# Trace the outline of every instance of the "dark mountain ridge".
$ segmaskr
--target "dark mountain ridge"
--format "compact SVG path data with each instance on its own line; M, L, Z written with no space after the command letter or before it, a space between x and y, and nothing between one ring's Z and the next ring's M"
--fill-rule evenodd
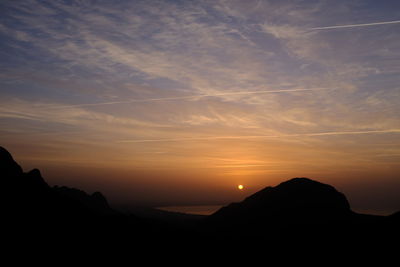
M210 220L219 218L230 219L245 217L247 219L251 218L256 219L267 217L269 218L278 215L288 214L293 215L293 219L300 214L306 214L314 218L320 216L344 216L351 213L350 206L345 196L330 185L320 183L307 178L295 178L282 183L275 187L268 187L248 197L243 201L239 203L235 203L223 208L210 216Z
M317 240L322 243L328 240L335 243L350 237L361 240L368 230L371 238L376 232L370 230L380 225L385 224L389 217L359 214L352 211L349 202L343 193L337 191L334 187L306 178L293 178L274 187L267 187L246 198L242 202L234 203L222 208L205 219L208 231L212 231L226 239L243 240L263 239L278 242L290 240Z
M216 248L235 249L237 243L244 243L251 247L261 241L274 247L285 244L288 242L314 244L319 243L327 245L345 242L349 244L378 244L392 242L399 237L400 216L398 212L390 216L375 216L358 214L352 211L346 197L332 186L305 178L295 178L282 183L275 187L267 187L248 197L240 203L233 203L204 218L197 218L195 223L187 218L179 219L174 215L164 220L163 216L171 216L171 213L138 210L139 216L123 213L112 208L101 193L88 194L81 190L65 187L52 187L47 184L37 169L24 173L22 169L13 159L8 151L0 147L0 171L3 183L1 190L2 195L6 200L3 210L6 226L13 239L26 240L46 239L59 244L71 242L96 246L106 241L111 244L135 241L135 244L153 249L168 249L174 243L185 249L195 246L202 248Z

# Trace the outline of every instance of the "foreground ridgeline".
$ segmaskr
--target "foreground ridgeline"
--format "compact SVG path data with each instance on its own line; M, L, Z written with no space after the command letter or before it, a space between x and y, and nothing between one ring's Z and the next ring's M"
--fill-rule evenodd
M46 183L37 168L25 174L6 149L0 147L0 171L2 179L3 211L3 216L10 241L32 245L39 241L57 246L74 243L74 246L111 246L129 244L127 248L134 246L147 250L157 250L170 249L175 246L186 249L193 248L204 250L222 250L241 251L254 248L265 249L288 247L303 248L317 248L340 245L340 248L360 247L379 247L385 244L396 244L399 239L400 212L389 216L378 216L359 214L352 211L346 197L332 186L314 181L307 178L295 178L282 183L275 187L268 187L248 197L240 203L233 203L206 217L197 216L195 220L181 220L177 222L163 219L163 213L159 212L157 218L123 213L110 207L106 199L101 193L97 192L90 195L80 190L66 187L51 187Z

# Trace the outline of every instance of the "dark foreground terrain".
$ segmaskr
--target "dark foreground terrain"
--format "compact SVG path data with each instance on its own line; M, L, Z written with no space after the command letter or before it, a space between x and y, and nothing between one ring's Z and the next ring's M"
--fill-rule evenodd
M188 255L200 258L212 255L234 258L244 253L271 257L275 252L302 251L304 255L314 254L318 251L330 254L330 258L343 253L353 254L357 251L363 251L362 257L369 257L370 253L384 252L390 254L399 249L399 241L400 211L388 217L359 214L352 211L346 197L331 186L305 178L294 178L275 187L268 187L250 196L240 203L233 203L209 216L177 219L168 218L171 214L164 212L150 211L151 216L145 216L138 209L138 215L123 213L110 207L105 197L99 192L90 195L80 190L66 187L51 187L46 183L37 168L25 174L6 149L0 147L0 171L3 183L1 188L3 197L3 240L9 247L18 251L38 249L45 252L61 250L66 257L76 251L96 251L96 257L100 257L102 253L120 252L125 251L131 256L146 252L155 255L166 254L173 258Z

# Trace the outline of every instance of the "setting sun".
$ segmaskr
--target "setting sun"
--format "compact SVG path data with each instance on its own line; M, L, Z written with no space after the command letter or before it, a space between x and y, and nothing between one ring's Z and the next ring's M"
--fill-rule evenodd
M68 186L104 194L110 202L122 207L189 207L196 215L201 206L225 205L242 200L249 194L294 177L318 178L321 182L336 186L348 195L354 211L390 214L398 211L400 200L400 86L400 1L389 0L373 1L319 0L309 1L280 0L215 1L129 1L32 0L0 1L0 146L8 150L26 170L39 168L50 185Z
M1 212L12 235L5 242L27 243L40 238L43 244L38 250L53 252L53 247L73 260L69 245L72 241L77 249L100 246L108 255L126 250L125 241L133 241L136 247L133 255L199 255L206 261L239 251L235 258L253 259L261 241L266 255L307 255L322 248L339 261L349 254L348 249L367 250L384 259L400 236L400 0L278 0L136 0L107 1L103 0L0 0L0 177L6 201ZM32 253L32 246L20 246L17 255ZM162 258L166 266L172 257Z

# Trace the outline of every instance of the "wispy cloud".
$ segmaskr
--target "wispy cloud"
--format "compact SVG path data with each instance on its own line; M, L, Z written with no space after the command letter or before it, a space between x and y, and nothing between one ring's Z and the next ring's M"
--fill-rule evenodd
M125 104L141 102L152 102L163 101L186 100L190 100L203 98L208 97L232 96L237 95L249 95L258 94L279 93L283 93L298 92L307 91L330 90L334 90L329 88L298 88L296 89L269 90L250 91L242 92L230 92L211 94L194 95L190 96L172 97L157 98L143 99L136 99L124 101L115 101L98 103L94 103L71 105L42 105L44 106L37 105L36 108L53 109L60 109L80 107L100 106L105 105Z
M379 130L357 131L325 132L313 133L291 134L266 135L262 135L234 136L212 136L196 137L180 138L158 139L153 139L131 140L121 140L116 142L121 143L135 143L156 142L170 142L193 141L216 140L233 139L231 140L240 139L248 139L246 140L254 139L275 138L298 137L304 137L323 136L346 135L382 134L389 133L400 133L400 129L389 129L385 130Z
M53 123L78 126L85 128L100 129L108 128L105 124L124 126L134 126L146 128L147 127L170 127L169 125L160 123L155 123L144 120L133 118L131 115L130 117L116 116L102 112L90 111L77 107L71 107L67 110L52 109L50 110L36 107L49 106L38 103L33 104L29 102L17 99L17 100L2 101L0 109L0 118L5 118L20 119L40 122L43 123ZM53 108L55 106L50 104Z
M336 29L347 28L364 27L382 25L392 24L396 24L400 23L400 20L396 20L394 21L390 21L380 22L370 23L356 24L340 25L330 26L318 27L310 28L310 30L323 30Z
M263 174L257 168L279 160L271 169L276 173L302 170L310 174L318 164L324 174L340 165L352 170L365 170L380 155L392 154L387 149L398 151L400 119L398 78L400 74L400 38L397 30L399 1L363 1L333 0L299 1L222 0L204 1L82 1L21 0L0 2L0 134L4 145L12 145L36 151L44 151L40 147L47 146L49 153L37 157L59 160L65 159L84 162L88 159L108 165L124 164L126 169L141 168L150 171L159 168L204 168L238 166L229 176L250 177ZM209 157L239 159L238 163L220 162ZM387 169L382 161L382 170L392 170L396 157ZM355 19L372 23L350 24ZM240 167L248 172L237 172Z

